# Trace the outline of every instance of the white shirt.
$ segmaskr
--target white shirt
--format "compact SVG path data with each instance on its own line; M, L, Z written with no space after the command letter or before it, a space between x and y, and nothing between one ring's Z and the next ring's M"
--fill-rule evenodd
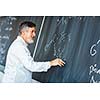
M2 82L7 83L12 83L10 82L17 83L28 83L32 82L32 72L39 72L46 71L51 67L49 62L34 62L33 58L31 56L29 51L27 47L27 43L21 38L23 37L18 36L16 40L13 42L8 51L7 57L5 70L3 71L5 72L4 75Z

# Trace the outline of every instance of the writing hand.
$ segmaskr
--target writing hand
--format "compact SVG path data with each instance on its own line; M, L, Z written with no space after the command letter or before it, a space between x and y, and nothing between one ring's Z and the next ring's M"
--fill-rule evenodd
M50 65L53 66L58 66L56 65L63 66L64 66L65 62L61 59L57 58L55 59L50 61Z

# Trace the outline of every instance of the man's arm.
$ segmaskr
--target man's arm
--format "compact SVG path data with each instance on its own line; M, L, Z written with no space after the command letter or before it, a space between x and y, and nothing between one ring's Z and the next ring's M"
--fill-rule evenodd
M39 72L46 71L52 66L58 66L56 65L63 66L64 64L64 62L60 59L58 58L51 61L43 62L34 62L33 58L31 57L29 52L27 52L23 46L18 46L16 49L17 55L16 55L20 61L24 66L26 69L32 72Z

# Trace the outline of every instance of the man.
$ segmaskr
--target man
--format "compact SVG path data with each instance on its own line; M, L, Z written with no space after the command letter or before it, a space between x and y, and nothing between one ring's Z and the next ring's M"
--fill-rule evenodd
M58 59L58 58L51 61L43 62L35 62L31 56L29 51L27 47L29 45L27 44L33 43L33 40L36 35L36 26L35 24L31 22L26 21L22 23L21 23L19 27L19 35L16 40L12 43L8 51L7 57L6 64L4 72L5 72L4 75L2 82L7 83L31 83L32 81L32 72L39 72L46 71L52 66L58 66L56 65L63 66L64 64L64 62L60 59Z

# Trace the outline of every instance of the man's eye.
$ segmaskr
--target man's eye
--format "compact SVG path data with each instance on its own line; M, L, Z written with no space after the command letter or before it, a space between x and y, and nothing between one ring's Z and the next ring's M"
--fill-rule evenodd
M33 30L32 33L34 32L35 33L37 32Z
M32 33L34 32L33 30Z

